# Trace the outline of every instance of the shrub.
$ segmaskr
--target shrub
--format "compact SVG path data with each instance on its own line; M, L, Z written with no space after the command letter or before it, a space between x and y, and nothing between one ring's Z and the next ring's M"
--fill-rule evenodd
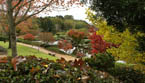
M132 69L134 68L128 67L116 67L110 72L109 73L120 80L124 83L145 83L145 74L144 74L140 71Z
M11 63L11 57L9 57L6 59L4 59L8 62L4 63L1 63L0 66L0 76L0 81L4 83L11 83L9 82L18 83L24 83L22 82L31 83L48 83L46 82L53 83L83 83L84 80L87 83L108 83L113 82L118 83L120 82L113 77L107 73L99 71L97 71L87 67L84 62L80 59L81 60L70 61L68 62L63 59L60 59L56 61L56 62L43 59L37 58L33 56L29 57L19 57L16 59L26 59L25 61L20 63L16 65L17 69L18 70L14 71L14 68L12 64Z
M47 43L50 42L54 42L55 40L55 38L54 38L52 33L50 32L41 32L38 38L42 41Z
M32 41L26 40L19 38L18 37L17 42L20 42L28 44L32 44Z
M58 46L60 49L64 49L66 51L73 48L71 43L66 40L61 40L58 42Z
M29 33L24 36L24 40L30 40L30 41L34 40L35 37L31 34Z
M76 41L84 38L85 37L85 33L74 29L70 29L72 30L68 30L70 31L67 33L69 37L70 37L74 40L76 40Z
M4 36L0 36L0 41L4 41L8 40L8 37Z
M85 42L86 37L87 39L88 33L86 33L76 29L72 29L68 31L67 36L70 38L68 38L71 42L73 47L75 47L75 51L74 49L73 53L75 55L78 53L85 54L89 51L89 47L88 43Z
M40 42L36 42L28 40L24 40L24 39L19 38L18 37L17 42L20 42L33 45L40 46L42 44Z
M53 45L52 47L52 45L48 47L45 48L53 52L61 54L67 54L65 52L61 51L60 50L57 45Z
M96 54L90 58L86 58L85 60L88 64L88 65L94 69L100 70L103 71L108 71L115 66L115 62L114 58L111 54L105 53L98 53L100 54Z

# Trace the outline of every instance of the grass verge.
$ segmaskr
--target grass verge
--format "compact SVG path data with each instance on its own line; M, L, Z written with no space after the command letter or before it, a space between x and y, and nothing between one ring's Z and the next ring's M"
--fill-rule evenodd
M37 50L33 48L28 47L21 45L17 45L17 49L19 57L20 56L28 56L32 55L37 57L46 59L47 58L50 60L56 60L57 58L44 53ZM8 51L8 56L11 56L11 50L6 48L8 48L8 42L4 43L5 42L0 42L0 46L1 46L7 49Z

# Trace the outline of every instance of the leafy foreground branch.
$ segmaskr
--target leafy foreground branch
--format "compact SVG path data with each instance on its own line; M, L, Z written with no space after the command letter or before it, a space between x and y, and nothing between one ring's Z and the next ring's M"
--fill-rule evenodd
M4 83L25 83L23 82L32 83L43 83L47 82L52 83L97 83L119 83L119 80L116 79L112 76L107 73L101 71L95 70L86 65L86 63L81 59L73 61L68 61L70 62L64 61L66 60L62 58L56 61L52 61L45 59L37 58L33 56L26 57L18 56L19 57L11 58L13 57L1 58L0 61L0 81Z

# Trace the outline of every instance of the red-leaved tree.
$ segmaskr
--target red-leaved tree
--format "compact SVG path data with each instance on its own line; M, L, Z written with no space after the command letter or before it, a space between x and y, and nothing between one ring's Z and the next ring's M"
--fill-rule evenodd
M72 30L69 30L68 35L70 37L74 40L79 41L83 38L85 37L85 33L74 29L70 29Z
M0 0L0 13L2 13L6 15L7 16L6 19L7 20L10 33L11 39L10 37L11 41L12 55L13 57L17 56L16 38L16 26L26 20L33 16L34 16L40 13L45 10L48 12L52 11L53 10L57 10L59 8L64 8L72 6L74 4L78 4L80 3L79 0Z
M70 49L72 49L72 44L66 40L60 40L58 44L58 46L60 49L64 49L66 51Z
M35 39L35 38L32 34L28 33L24 36L25 41L26 40L30 40L31 41Z
M114 45L116 44L109 43L104 40L103 39L101 35L97 35L96 32L96 30L95 29L91 27L89 31L92 33L90 34L89 39L91 40L90 44L91 42L92 52L91 50L92 54L102 53L106 52L107 47L108 48L115 47L119 47L119 45Z

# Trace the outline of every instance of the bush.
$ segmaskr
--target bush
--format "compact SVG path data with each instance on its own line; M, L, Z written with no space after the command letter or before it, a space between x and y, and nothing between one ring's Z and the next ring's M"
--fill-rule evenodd
M61 54L67 54L65 52L61 51L60 50L57 45L52 45L48 47L45 48L53 52Z
M31 41L35 39L35 37L31 34L29 33L24 36L24 40L30 40Z
M0 41L4 41L8 40L8 37L4 36L0 36Z
M42 43L32 41L26 40L19 38L18 37L17 42L20 42L32 45L40 46L41 44Z
M17 42L20 42L28 44L32 44L32 41L26 40L19 38L18 37Z
M110 72L109 73L120 80L124 83L145 83L145 74L144 74L140 71L132 69L134 68L128 67L116 67Z
M14 71L14 68L11 62L11 57L9 57L6 59L4 60L7 60L7 63L1 63L0 66L0 76L0 81L4 83L25 83L23 82L30 83L66 83L85 83L82 81L85 81L87 83L118 83L120 82L113 77L107 73L99 71L97 71L87 67L84 62L80 59L81 60L75 60L73 63L72 61L68 62L63 59L57 60L56 62L43 59L37 58L33 56L29 57L18 57L17 60L21 58L24 59L24 58L27 60L16 65L17 69L18 70Z
M108 71L115 66L115 62L114 58L111 54L105 53L101 53L97 54L93 56L90 58L86 58L85 60L89 65L91 67L98 70L104 71Z
M54 42L55 40L55 38L54 38L52 33L50 32L41 32L39 36L38 35L38 39L42 41L47 43L50 42Z
M40 46L45 48L50 47L50 45L46 43L41 44Z

